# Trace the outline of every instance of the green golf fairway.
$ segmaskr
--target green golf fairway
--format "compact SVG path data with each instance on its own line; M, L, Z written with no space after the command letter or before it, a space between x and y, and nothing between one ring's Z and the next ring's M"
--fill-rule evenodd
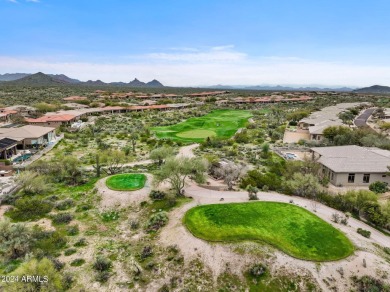
M209 137L216 136L216 134L214 131L208 130L190 130L192 131L188 131L177 133L179 134L175 135L181 138L205 138Z
M113 190L122 191L131 191L140 189L144 187L146 180L146 176L143 174L120 174L109 177L106 181L106 183L107 187Z
M158 138L164 138L171 139L175 141L192 142L202 142L206 138L216 136L216 137L229 138L235 134L237 130L245 126L248 120L252 115L249 111L241 110L215 110L206 115L200 117L192 118L180 123L174 125L161 127L155 127L151 128Z
M264 241L278 248L291 256L302 259L314 261L330 261L342 259L352 254L354 250L353 245L345 235L318 217L303 208L284 203L268 202L255 202L253 203L241 203L206 205L196 207L189 210L185 215L183 220L190 232L195 236L205 240L219 242L250 241Z

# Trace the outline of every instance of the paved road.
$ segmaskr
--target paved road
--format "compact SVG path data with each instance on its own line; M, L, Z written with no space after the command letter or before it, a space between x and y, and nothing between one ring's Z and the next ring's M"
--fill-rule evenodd
M377 108L370 108L366 110L360 115L355 119L354 124L358 127L364 127L368 126L366 122L367 122L368 119L376 109Z

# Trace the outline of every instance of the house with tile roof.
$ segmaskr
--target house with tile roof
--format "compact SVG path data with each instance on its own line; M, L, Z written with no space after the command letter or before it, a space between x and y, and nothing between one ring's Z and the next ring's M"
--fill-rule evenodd
M310 151L314 160L321 164L323 174L327 177L332 184L336 186L368 186L373 182L378 181L390 183L389 167L390 165L390 151L372 147L362 147L354 145L349 145L345 146L321 147L311 148Z
M55 140L55 128L51 127L46 127L31 125L26 125L21 127L15 128L0 128L0 139L6 138L11 139L17 142L17 149L35 148L46 144Z

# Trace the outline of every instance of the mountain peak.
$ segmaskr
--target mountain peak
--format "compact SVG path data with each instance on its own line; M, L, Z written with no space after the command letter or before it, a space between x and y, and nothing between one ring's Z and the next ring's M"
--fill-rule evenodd
M373 86L362 88L355 90L354 91L354 92L361 93L390 93L390 87L388 86L377 85L373 85Z

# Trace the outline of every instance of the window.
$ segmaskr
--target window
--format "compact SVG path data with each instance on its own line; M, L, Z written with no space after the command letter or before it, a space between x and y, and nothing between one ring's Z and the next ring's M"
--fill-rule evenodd
M355 174L354 173L350 173L348 176L348 183L354 183L355 178Z
M369 183L370 179L370 174L364 174L363 177L363 183Z

